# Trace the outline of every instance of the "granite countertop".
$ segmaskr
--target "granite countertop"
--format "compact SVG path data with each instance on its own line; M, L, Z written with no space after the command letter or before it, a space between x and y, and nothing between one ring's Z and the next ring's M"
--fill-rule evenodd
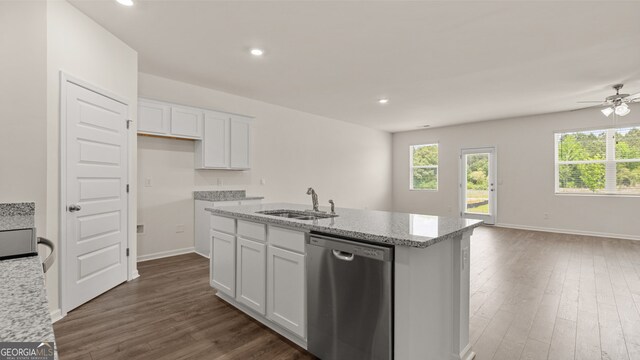
M231 201L254 200L259 200L264 199L264 197L256 196L246 196L246 190L226 190L222 191L194 191L194 200L219 201Z
M46 295L42 265L39 256L32 256L0 261L0 342L55 342L54 334Z
M34 228L34 220L35 204L31 202L32 203L0 203L0 231L4 231L26 229Z
M341 208L336 208L336 213L339 217L314 220L300 220L279 217L256 213L258 211L286 209L295 210L310 210L310 206L296 204L276 203L274 204L236 206L206 209L212 213L226 216L301 229L373 242L422 248L430 246L439 242L459 235L463 232L481 225L483 221L468 219L404 213ZM329 211L328 207L320 207L320 211Z

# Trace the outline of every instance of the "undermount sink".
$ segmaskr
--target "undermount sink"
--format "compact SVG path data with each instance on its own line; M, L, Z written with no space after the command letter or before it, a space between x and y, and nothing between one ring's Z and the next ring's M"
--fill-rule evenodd
M293 210L281 209L283 210L269 210L259 211L256 213L273 216L288 218L299 220L313 220L320 219L337 217L337 214L330 214L322 212L316 212L308 210L307 211Z

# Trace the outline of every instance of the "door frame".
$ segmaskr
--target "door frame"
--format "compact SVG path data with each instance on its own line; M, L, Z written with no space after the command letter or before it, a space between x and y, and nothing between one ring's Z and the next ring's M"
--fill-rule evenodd
M87 82L79 79L60 70L59 78L60 82L59 115L59 188L58 219L59 273L58 279L59 285L59 306L62 318L68 314L67 299L68 291L66 283L67 267L66 239L67 231L66 220L67 193L66 189L67 173L67 153L66 149L67 141L67 111L66 107L67 99L67 83L76 85L121 103L127 107L127 119L131 119L131 109L130 102L125 98ZM131 204L134 198L129 191L127 202L126 213L126 241L128 249L132 249L132 242L130 234L131 223L130 219L131 209L135 209L135 204ZM131 133L127 132L126 142L127 146L127 164L126 168L127 178L127 183L131 185ZM131 264L131 259L135 258L135 250L127 260L127 282L138 276L134 273L135 267Z
M460 149L458 172L459 172L459 185L458 189L459 205L459 212L461 217L473 219L477 219L485 221L485 224L493 225L497 223L498 213L498 193L498 179L497 156L497 145L492 145L490 146L484 146L464 148ZM464 160L464 155L476 153L487 153L487 152L491 153L489 163L490 173L490 177L489 181L493 180L493 184L494 191L489 191L489 201L491 205L492 215L486 215L472 214L466 213L466 176L466 163ZM486 221L488 217L490 221Z

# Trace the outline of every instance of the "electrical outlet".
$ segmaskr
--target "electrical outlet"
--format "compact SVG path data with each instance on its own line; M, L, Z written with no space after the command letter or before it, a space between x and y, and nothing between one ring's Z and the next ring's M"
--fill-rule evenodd
M137 235L138 234L144 234L144 225L142 224L138 224L136 228Z
M266 185L266 180L265 178L261 178L260 183L262 185Z
M144 182L144 186L147 187L152 187L152 180L149 176L148 178L145 178Z
M185 228L184 224L179 224L177 225L176 226L176 233L183 233L185 230Z
M462 253L462 269L465 269L469 260L469 249L468 247L464 247Z
M223 186L224 184L224 180L222 178L218 178L217 181L217 185L219 186Z
M550 219L549 218L549 214L548 213L544 213L543 215L543 219L546 220Z

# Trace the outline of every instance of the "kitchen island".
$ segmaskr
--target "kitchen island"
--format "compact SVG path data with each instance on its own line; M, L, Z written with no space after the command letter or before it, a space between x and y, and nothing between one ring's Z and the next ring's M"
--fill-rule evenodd
M472 359L475 355L469 343L469 269L470 237L473 231L482 222L475 220L391 212L337 208L335 217L307 220L269 215L276 210L307 211L310 207L296 204L264 204L264 205L211 208L211 231L212 252L211 261L211 285L219 291L217 295L306 349L307 345L307 307L305 247L310 234L330 236L363 243L385 245L393 248L393 359Z

